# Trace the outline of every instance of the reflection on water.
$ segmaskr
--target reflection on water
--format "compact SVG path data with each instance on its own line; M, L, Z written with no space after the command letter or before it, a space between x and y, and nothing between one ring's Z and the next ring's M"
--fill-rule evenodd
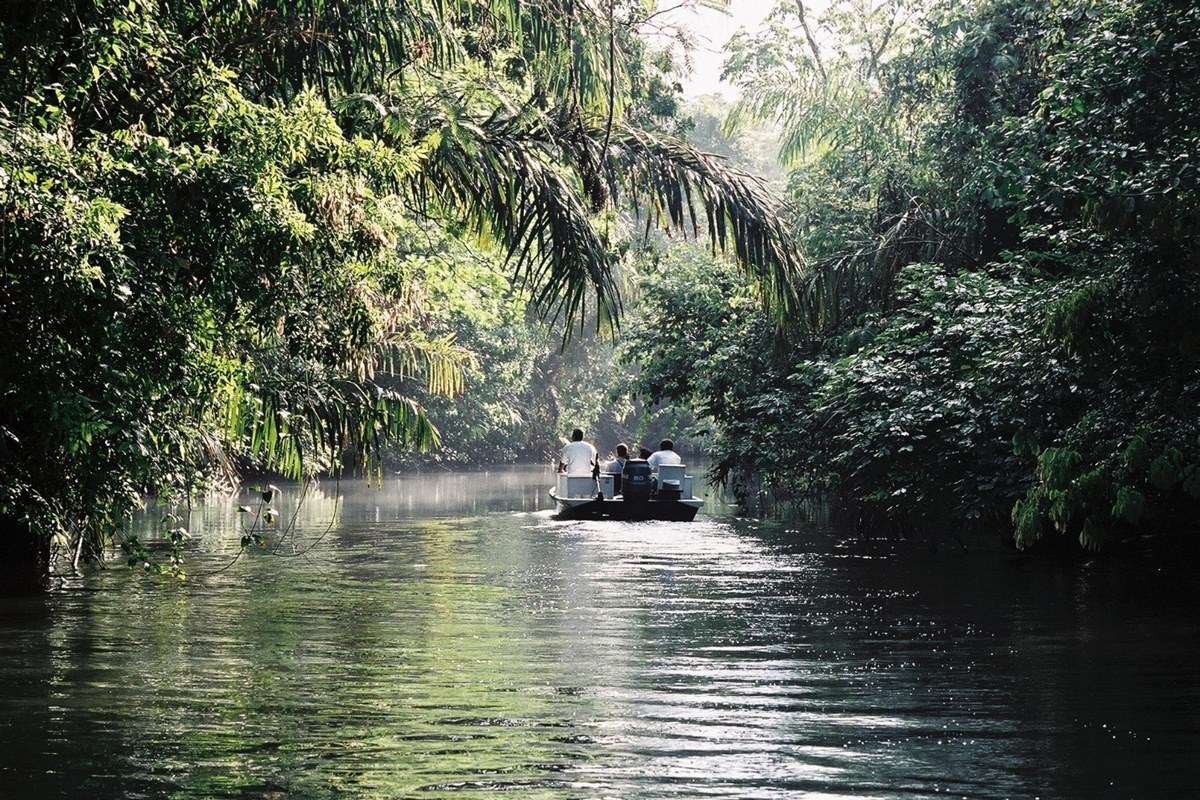
M192 517L191 579L177 586L114 567L44 598L0 603L0 797L486 797L501 789L532 798L762 797L1144 797L1189 795L1198 776L1200 671L1195 658L1197 581L1181 563L1155 569L1109 562L1059 564L996 553L935 553L913 544L843 538L825 530L734 520L715 507L693 524L554 522L547 509L548 472L525 468L388 480L382 487L326 483L301 507L294 537L272 554L255 553L228 566L239 545L237 501L211 503Z

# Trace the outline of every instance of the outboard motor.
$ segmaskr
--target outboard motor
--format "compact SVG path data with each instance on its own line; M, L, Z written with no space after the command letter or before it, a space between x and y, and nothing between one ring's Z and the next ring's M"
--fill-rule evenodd
M640 459L631 459L626 461L622 475L622 489L623 499L627 502L648 502L650 497L653 485L652 470L647 461Z

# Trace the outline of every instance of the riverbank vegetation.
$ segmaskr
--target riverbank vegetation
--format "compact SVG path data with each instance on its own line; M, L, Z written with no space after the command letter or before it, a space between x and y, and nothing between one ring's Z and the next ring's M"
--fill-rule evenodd
M617 208L636 208L655 227L693 228L696 218L735 255L779 314L788 312L799 261L760 182L687 145L657 120L671 109L662 77L643 55L637 31L647 12L642 4L424 2L66 2L11 7L0 25L0 333L7 349L0 365L0 509L4 589L44 583L52 545L76 559L98 557L145 492L185 496L251 468L301 477L352 465L371 470L389 443L426 450L439 442L430 398L457 397L495 414L463 379L487 371L487 348L467 349L454 339L456 310L472 305L481 260L509 283L482 287L495 314L535 313L559 342L570 327L606 329L621 311L620 250L611 232Z
M1194 531L1200 496L1200 338L1197 334L1200 130L1192 111L1200 105L1200 8L1161 0L1040 3L1006 0L970 3L834 2L821 17L806 16L803 3L781 3L764 31L737 36L728 49L727 74L744 92L729 125L766 118L781 126L793 231L809 264L801 294L805 336L782 343L743 281L708 258L678 255L671 271L643 278L653 315L676 313L677 341L644 327L631 330L626 350L641 366L636 395L695 407L711 428L715 473L751 505L816 493L834 497L843 514L862 523L998 530L1020 547L1073 544L1094 551L1136 534Z
M1021 548L1061 544L1095 550L1142 532L1193 529L1200 496L1200 337L1196 329L1200 169L1200 9L1168 0L982 0L834 0L818 9L781 1L761 31L738 33L726 49L726 77L741 93L731 109L710 99L684 107L652 2L516 2L66 1L15 6L0 23L0 484L0 584L9 589L42 586L53 550L76 562L101 556L145 493L186 498L252 470L301 477L433 460L454 463L539 459L565 427L581 424L610 436L695 420L689 436L710 448L715 472L750 507L819 493L860 524L996 529Z

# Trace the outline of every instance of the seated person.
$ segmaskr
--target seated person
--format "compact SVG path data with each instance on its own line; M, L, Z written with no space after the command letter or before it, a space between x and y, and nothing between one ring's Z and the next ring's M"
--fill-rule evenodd
M660 465L677 465L683 463L681 457L673 450L673 443L670 439L665 439L660 442L659 450L649 456L647 460L650 466L653 470L657 470Z
M590 443L583 441L583 433L581 429L573 429L571 441L562 448L558 468L560 472L565 472L569 475L594 475L597 465L597 451Z
M644 447L639 447L639 458L643 460L647 460L651 456L651 452L648 448Z
M618 495L621 491L621 482L623 470L625 465L628 460L628 448L624 443L620 443L615 447L616 458L610 461L606 464L605 471L614 476L613 487L613 493Z
M622 473L626 462L628 459L628 448L624 443L620 443L615 447L616 458L608 462L605 468L605 472L618 475Z

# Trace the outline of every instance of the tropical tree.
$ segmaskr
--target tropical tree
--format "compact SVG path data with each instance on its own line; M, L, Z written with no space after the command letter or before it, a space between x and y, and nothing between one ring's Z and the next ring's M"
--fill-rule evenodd
M735 286L702 305L685 303L671 282L649 281L647 293L686 312L683 329L708 331L694 347L705 376L737 374L709 359L755 364L753 381L698 380L673 349L642 340L640 393L694 405L712 428L718 475L751 495L793 496L815 490L828 494L855 522L901 529L998 528L1017 546L1101 549L1151 533L1193 531L1200 494L1200 432L1195 417L1200 368L1196 341L1198 128L1186 109L1196 104L1200 12L1190 6L1158 0L1051 4L997 0L979 4L878 5L906 11L890 36L892 16L838 3L815 24L797 4L784 4L766 37L734 41L728 68L748 89L742 114L772 117L790 131L794 222L810 268L800 290L809 336L770 349L762 336L765 317L735 318L728 311L742 294Z
M728 115L725 126L732 132L763 121L780 126L779 160L788 168L792 225L809 263L800 291L805 321L815 330L836 330L865 309L886 306L899 269L907 262L961 257L938 233L947 223L939 202L930 202L936 176L929 172L924 132L937 106L928 101L945 82L945 64L922 47L922 29L928 25L928 7L910 0L836 0L816 15L802 0L780 0L762 32L737 34L728 46L724 75L741 88L741 98Z
M80 558L97 557L143 491L189 493L248 464L298 477L340 467L348 453L368 467L389 438L426 448L437 443L436 428L416 397L458 393L471 356L452 341L423 331L427 299L412 260L431 226L500 252L538 310L566 327L587 318L614 325L621 310L616 257L605 223L620 205L636 209L651 224L706 229L737 257L783 320L794 307L791 288L800 265L767 191L754 179L662 132L633 125L634 107L649 89L637 61L640 3L376 1L287 3L244 0L165 2L29 3L0 22L0 231L4 256L0 325L16 347L2 365L0 502L10 586L42 583L52 542Z

